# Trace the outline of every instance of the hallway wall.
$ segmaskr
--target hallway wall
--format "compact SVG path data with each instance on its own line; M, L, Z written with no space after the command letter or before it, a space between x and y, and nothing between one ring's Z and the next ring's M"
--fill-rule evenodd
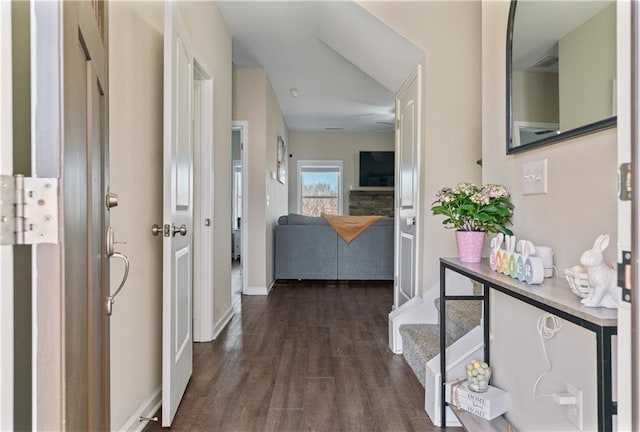
M248 164L246 181L248 190L247 205L247 218L248 224L246 236L250 241L243 271L247 272L248 292L252 294L264 294L273 281L273 231L278 217L287 212L289 179L283 185L277 181L277 137L281 136L288 146L288 133L281 110L266 71L262 69L235 69L233 73L233 121L248 121L248 143L245 143Z
M298 187L297 161L302 160L343 160L343 215L349 214L349 196L351 188L359 188L359 151L395 151L395 136L393 131L387 132L333 132L291 131L289 151L292 157L288 158L290 172L289 181L289 205L288 209L290 213L297 213Z
M484 182L503 183L510 189L515 207L513 230L518 237L530 239L536 244L552 246L554 253L554 262L562 275L563 269L576 265L582 252L591 248L596 237L604 232L611 235L610 245L603 255L614 263L617 232L616 208L617 150L615 128L514 155L506 155L506 106L505 46L509 1L482 1L483 151L483 178ZM576 430L566 417L564 409L547 398L533 398L531 388L540 373L547 369L535 324L542 311L502 295L493 297L491 327L493 335L492 356L495 384L510 393L512 407L507 416L518 430ZM591 332L565 321L562 330L546 343L554 372L542 379L540 393L563 392L568 381L584 391L584 430L596 430L596 390L595 338ZM524 196L521 187L522 163L548 159L548 194Z
M117 246L131 259L131 269L127 284L116 302L111 320L111 424L113 430L140 428L139 415L150 415L160 399L161 380L162 282L162 238L150 236L150 226L162 223L163 60L164 2L144 2L113 2L109 4L110 36L110 148L111 190L119 194L119 206L111 210L111 221L116 233L116 240L126 242ZM215 300L214 321L218 321L231 308L230 289L230 227L231 131L231 37L214 2L179 2L179 9L190 32L195 49L214 75L214 225L214 290ZM121 278L122 267L114 262L111 273L112 291Z

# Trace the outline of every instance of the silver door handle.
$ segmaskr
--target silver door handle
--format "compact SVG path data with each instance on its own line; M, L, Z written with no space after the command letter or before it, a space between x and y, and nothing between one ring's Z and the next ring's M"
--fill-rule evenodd
M172 232L172 236L176 236L178 233L183 236L187 236L186 235L188 231L187 226L184 224L180 225L180 227L177 227L174 223L171 228Z
M118 295L124 286L127 280L129 271L129 265L130 265L128 257L124 254L119 252L115 252L110 254L110 258L112 257L120 259L124 262L124 272L122 280L119 286L113 295L107 296L107 302L106 307L108 316L111 316L116 296Z
M154 224L151 229L151 232L153 236L157 236L163 232L163 227L158 225L159 224Z
M411 226L416 224L416 217L408 217L407 216L406 221L407 226Z
M109 209L117 206L118 204L118 194L113 192L108 191L106 198L106 205L107 209Z

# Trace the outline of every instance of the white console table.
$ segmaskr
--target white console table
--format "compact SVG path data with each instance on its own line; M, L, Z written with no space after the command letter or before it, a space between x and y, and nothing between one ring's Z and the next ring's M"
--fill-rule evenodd
M441 385L441 418L446 419L445 387L446 381L446 352L445 347L446 333L446 303L450 300L483 300L484 351L485 361L490 362L489 330L490 317L489 298L491 289L494 289L513 298L555 315L595 333L596 341L598 430L608 432L613 428L613 415L617 414L617 403L613 401L612 388L612 336L617 334L617 310L602 308L589 308L582 305L579 298L572 293L564 279L550 278L540 285L530 285L491 270L486 258L479 264L461 263L458 258L440 258L440 349ZM446 295L446 287L445 274L447 270L456 272L483 285L483 295Z

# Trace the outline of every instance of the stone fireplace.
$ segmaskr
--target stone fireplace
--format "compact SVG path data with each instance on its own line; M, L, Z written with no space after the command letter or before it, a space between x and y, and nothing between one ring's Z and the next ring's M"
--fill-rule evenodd
M380 215L393 217L394 213L394 189L387 190L351 190L349 196L349 214L354 216L369 215Z

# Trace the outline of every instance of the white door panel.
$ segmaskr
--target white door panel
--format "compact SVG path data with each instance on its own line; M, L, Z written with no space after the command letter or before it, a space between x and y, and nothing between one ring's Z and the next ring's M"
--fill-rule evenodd
M403 302L411 298L415 295L414 290L414 280L413 276L414 272L413 266L414 262L412 259L401 259L402 268L401 266L400 291L400 295L402 296ZM414 235L408 235L402 232L400 241L401 245L400 249L401 253L401 257L412 257L414 249Z
M414 140L415 104L415 100L408 100L404 105L400 114L400 134L401 138L400 143L400 196L401 200L400 204L401 208L410 209L414 207L414 194L415 166L416 162L415 157L416 149L413 140Z
M396 309L416 295L417 225L419 166L418 152L419 148L420 76L420 66L410 76L396 96L396 108L398 123L396 142L396 152L397 156L396 167L397 172L396 189L396 279L394 290L394 308Z
M187 31L174 3L167 3L165 10L164 119L164 155L163 222L165 227L163 241L163 356L162 425L170 427L192 372L192 329L193 239L193 121L193 51Z

